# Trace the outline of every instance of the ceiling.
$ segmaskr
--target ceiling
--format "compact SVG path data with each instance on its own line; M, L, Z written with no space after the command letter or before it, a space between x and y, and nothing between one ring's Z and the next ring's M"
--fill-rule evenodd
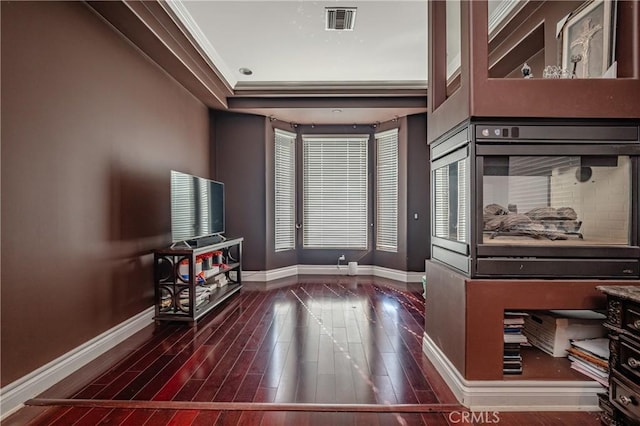
M187 30L218 73L233 89L237 97L294 97L304 95L309 101L295 107L271 105L266 100L249 107L235 108L230 100L230 109L270 116L285 121L303 124L342 124L383 122L397 117L426 111L427 61L427 0L369 1L356 0L340 1L232 1L211 0L207 1L169 1L168 6ZM356 7L354 31L325 31L325 7ZM396 102L386 103L378 101L378 105L362 107L366 100L357 104L340 102L340 97L364 96L381 98L390 95L422 96L422 106L412 100L404 106ZM336 99L336 104L316 106L310 96ZM252 75L242 75L240 68L250 68Z
M375 85L388 85L418 88L426 88L427 68L427 0L391 1L375 1L347 0L342 2L297 0L283 1L231 1L213 0L172 2L168 3L230 85L236 89L255 86L272 87L326 83L345 83ZM350 31L325 31L325 11L327 7L356 7L354 30ZM254 73L249 76L241 74L239 68L250 68Z
M216 73L233 90L234 96L228 99L229 110L263 115L288 122L302 124L371 124L426 111L427 65L427 0L345 0L321 1L299 0L272 1L224 0L170 0L166 3L174 17L183 26ZM355 23L352 31L326 31L326 8L356 8ZM489 0L490 22L506 15L505 11L525 0ZM459 9L454 2L447 19L449 29L459 24ZM459 51L447 53L454 68L459 65ZM459 47L459 39L451 36L448 44ZM249 76L240 71L245 68L253 71Z

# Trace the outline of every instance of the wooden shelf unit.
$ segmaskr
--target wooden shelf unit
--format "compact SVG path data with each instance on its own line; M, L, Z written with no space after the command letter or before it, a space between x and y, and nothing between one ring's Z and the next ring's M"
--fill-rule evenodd
M595 287L603 285L627 286L640 284L639 280L539 279L471 279L435 261L427 261L427 290L425 328L426 333L432 341L437 342L440 349L465 380L576 380L580 377L567 372L568 366L550 356L527 357L524 361L523 375L510 375L507 379L503 373L503 327L504 311L544 310L549 309L592 309L601 310L606 308L606 296Z
M617 64L617 78L565 79L543 79L540 67L546 65L559 65L559 42L555 36L556 25L569 11L576 10L583 2L555 2L551 1L531 2L493 39L489 39L488 0L460 2L460 73L453 83L447 80L447 2L431 1L428 5L428 27L429 31L428 108L427 142L432 143L462 122L472 117L498 118L502 117L563 118L568 117L584 119L630 118L634 119L640 116L640 104L636 100L640 87L639 69L640 51L633 42L639 38L640 0L617 2L617 11L615 57ZM534 79L513 78L522 61L535 59L536 64L533 68Z

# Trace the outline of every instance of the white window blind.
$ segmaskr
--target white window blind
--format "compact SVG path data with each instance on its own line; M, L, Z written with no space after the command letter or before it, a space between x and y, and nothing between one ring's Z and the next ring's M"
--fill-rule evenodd
M435 236L467 243L467 230L468 232L467 219L469 206L468 191L468 172L467 159L463 159L438 168L434 172L434 191L435 203L434 214Z
M458 220L456 230L457 228L457 240L463 242L467 242L467 225L466 220L468 213L468 208L469 200L467 192L467 160L462 160L458 162L458 200L457 204L458 210L457 214Z
M449 166L447 165L440 168L436 169L434 173L435 177L434 187L435 191L435 236L445 238L449 238Z
M375 134L376 144L376 249L384 251L397 252L398 193L398 128Z
M368 135L321 136L303 135L303 247L308 248L339 248L368 249Z
M275 223L275 251L295 250L295 223L296 219L295 208L296 193L295 180L295 144L296 134L275 129Z

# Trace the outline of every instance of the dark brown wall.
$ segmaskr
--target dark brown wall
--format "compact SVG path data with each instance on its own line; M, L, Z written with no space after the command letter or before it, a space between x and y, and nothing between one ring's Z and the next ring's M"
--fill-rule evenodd
M407 249L407 271L425 271L425 259L430 258L430 210L429 206L430 184L430 157L427 142L427 114L407 116L407 137L408 141L407 162L407 235L406 239ZM418 214L418 219L415 219L414 214Z
M213 111L211 117L215 131L215 178L225 184L225 193L226 237L244 237L243 269L257 271L266 270L266 221L265 217L266 201L266 181L270 176L266 170L266 151L265 147L266 133L265 116Z
M150 250L168 243L170 237L169 170L176 169L206 176L209 171L209 142L207 109L80 2L1 2L2 106L2 193L1 386L8 384L151 306L153 293Z
M261 116L213 111L211 122L215 130L217 179L226 183L227 236L245 236L244 269L256 271L270 270L298 264L311 265L334 265L340 254L345 254L346 262L357 261L362 265L376 265L406 271L424 271L424 259L429 255L429 156L426 144L426 113L402 119L397 122L382 123L379 127L332 125L291 127L288 123L273 121ZM373 133L400 126L400 171L398 253L377 252L373 250L316 250L302 249L280 252L274 252L273 233L273 154L273 129L278 128L299 134L323 133L328 134ZM302 223L302 177L302 168L298 167L298 221ZM297 157L299 165L302 157L301 145L299 136ZM418 220L413 219L413 213L418 213ZM373 159L369 166L373 171Z

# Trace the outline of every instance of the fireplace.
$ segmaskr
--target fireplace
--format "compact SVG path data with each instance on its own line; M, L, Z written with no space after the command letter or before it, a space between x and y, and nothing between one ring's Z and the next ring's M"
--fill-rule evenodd
M471 120L432 144L432 229L431 236L432 258L472 277L511 277L640 278L640 255L638 221L640 139L638 122L571 122L501 121Z

